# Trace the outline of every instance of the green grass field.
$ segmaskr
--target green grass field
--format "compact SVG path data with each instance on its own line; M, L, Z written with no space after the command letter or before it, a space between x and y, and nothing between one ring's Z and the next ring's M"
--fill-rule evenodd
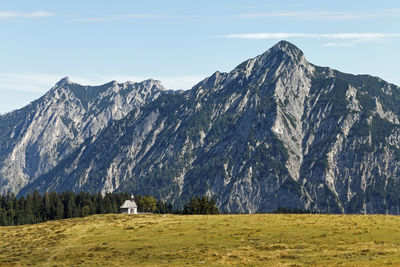
M47 222L42 224L6 227L0 227L0 266L26 266L30 265L49 266L71 266L75 265L96 266L141 266L178 265L213 266L230 265L241 266L245 265L258 266L305 266L309 265L382 266L387 265L400 266L400 217L379 215L277 215L273 214L253 215L214 215L210 216L150 215L117 215L111 214Z

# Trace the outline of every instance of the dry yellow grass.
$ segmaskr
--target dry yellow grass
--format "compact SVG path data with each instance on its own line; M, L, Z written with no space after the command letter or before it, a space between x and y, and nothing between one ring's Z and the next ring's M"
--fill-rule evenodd
M97 215L89 217L47 222L42 224L11 227L0 227L0 266L73 266L77 265L94 266L143 266L178 265L213 266L230 265L241 266L245 265L256 266L305 266L312 265L329 266L333 265L356 266L383 266L387 265L400 266L400 216L366 215L280 215L265 214L261 215L219 215L215 216L143 215Z

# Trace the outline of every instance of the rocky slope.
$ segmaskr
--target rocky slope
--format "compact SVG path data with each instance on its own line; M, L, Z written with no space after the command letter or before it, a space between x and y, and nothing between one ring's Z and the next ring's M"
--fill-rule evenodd
M58 82L49 92L39 99L22 109L0 116L0 194L8 191L17 192L30 182L34 181L38 176L49 171L89 138L95 139L98 133L112 121L123 118L130 112L137 113L139 108L144 104L156 98L163 89L159 82L154 80L148 80L141 83L129 83L120 84L112 82L99 86L82 86L72 82L66 77Z
M400 99L400 88L369 75L351 75L327 68L318 67L308 62L301 51L290 43L282 41L261 55L244 62L229 73L215 73L187 91L176 93L163 92L117 120L110 120L110 124L93 136L85 135L81 142L66 146L69 152L56 160L53 165L21 186L20 195L36 190L83 190L109 192L119 190L152 195L179 205L193 195L204 194L215 197L221 210L228 212L260 212L273 211L279 207L307 209L324 212L345 213L388 213L399 214L400 196L399 170L400 162L400 137L399 133Z

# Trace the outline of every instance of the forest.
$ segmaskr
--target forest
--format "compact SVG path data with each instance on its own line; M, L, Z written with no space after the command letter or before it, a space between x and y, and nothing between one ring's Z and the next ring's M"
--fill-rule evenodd
M34 193L18 198L13 193L8 193L4 196L0 196L0 226L18 225L39 223L51 220L55 220L86 216L96 214L119 213L119 208L129 197L129 193L108 193L104 195L97 193L93 194L86 192L75 193L73 192L64 192L60 193L54 192L45 192L43 195L36 191ZM188 203L184 205L183 210L177 209L173 209L173 204L158 200L151 196L144 196L136 195L134 199L138 207L138 212L156 213L197 214L217 214L219 213L214 200L203 197L192 198Z
M44 222L50 220L54 220L86 216L96 214L119 213L119 208L125 200L129 199L129 193L108 193L103 196L99 193L95 194L84 192L77 193L71 192L63 192L61 193L53 192L41 194L36 191L32 194L16 198L14 194L9 193L4 196L0 196L0 226L30 224ZM139 212L166 213L173 213L172 205L157 200L150 196L135 196L135 202L137 203Z

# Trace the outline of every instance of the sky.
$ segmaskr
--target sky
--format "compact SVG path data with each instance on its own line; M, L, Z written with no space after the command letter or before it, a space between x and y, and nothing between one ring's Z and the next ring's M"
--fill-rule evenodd
M303 51L308 61L319 66L328 66L344 72L377 76L389 82L400 85L400 1L372 0L335 1L305 0L256 1L216 0L149 1L55 0L0 0L0 114L25 106L41 96L63 77L69 76L71 81L87 85L98 85L113 80L120 82L139 81L149 78L159 79L167 89L189 89L199 81L217 71L228 72L245 60L261 54L281 40L290 41Z

